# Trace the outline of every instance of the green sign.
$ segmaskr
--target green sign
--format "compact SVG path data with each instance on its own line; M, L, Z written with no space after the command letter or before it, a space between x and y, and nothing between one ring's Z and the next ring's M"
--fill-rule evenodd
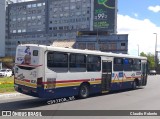
M116 15L115 13L117 9L115 8L116 0L95 0L94 3L94 19L93 26L94 30L101 30L110 32L114 32L115 30L115 23L116 25L115 20L116 22L115 18L116 19L115 15Z
M109 24L105 21L96 21L98 22L94 22L94 27L101 28L108 28L109 26Z
M98 4L102 4L103 5L107 8L112 9L116 8L108 5L107 4L108 0L98 0Z

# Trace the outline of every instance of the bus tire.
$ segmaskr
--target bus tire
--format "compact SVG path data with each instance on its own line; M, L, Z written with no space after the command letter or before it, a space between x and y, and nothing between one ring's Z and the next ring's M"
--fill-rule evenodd
M137 83L136 80L134 80L132 86L132 87L134 91L137 87Z
M89 95L89 85L85 84L82 84L80 87L79 92L79 96L78 94L79 98L85 99L83 98L87 98Z

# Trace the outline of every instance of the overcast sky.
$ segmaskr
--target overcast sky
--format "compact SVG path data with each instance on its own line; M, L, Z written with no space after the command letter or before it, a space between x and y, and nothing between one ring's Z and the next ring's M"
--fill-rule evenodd
M118 0L118 11L117 28L118 34L128 34L129 36L129 47L128 45L129 50L129 54L136 55L138 55L138 44L140 52L144 52L147 53L149 52L154 53L155 51L155 47L156 35L152 33L157 33L158 35L157 39L158 43L157 48L159 52L160 50L160 0ZM28 0L21 0L24 1L30 1ZM32 1L34 0L29 0ZM15 1L17 0L13 0Z

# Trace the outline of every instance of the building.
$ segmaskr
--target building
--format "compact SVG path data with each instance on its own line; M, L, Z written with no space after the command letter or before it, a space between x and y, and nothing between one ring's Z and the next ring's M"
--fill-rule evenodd
M38 0L34 1L25 2L10 4L8 5L6 14L8 19L7 26L8 24L6 35L7 39L6 40L6 56L15 56L15 51L19 40L23 44L29 43L44 44L48 45L53 43L56 40L79 39L77 36L78 31L94 31L98 32L101 31L105 31L109 34L116 34L117 26L117 0L102 0L104 1L98 0ZM129 39L124 39L127 40Z
M18 41L19 41L24 44L29 43L38 43L42 44L46 43L46 38L47 34L46 29L46 12L47 14L46 7L46 3L44 0L42 1L23 2L21 3L9 4L7 8L6 13L8 20L7 24L8 26L6 30L9 32L6 32L7 39L6 40L6 56L15 56L16 46L18 45Z
M1 15L0 22L0 43L1 41L0 46L0 57L4 57L5 55L5 0L1 0L0 3L0 17Z
M128 34L113 34L109 35L105 32L101 32L103 31L96 33L98 32L87 32L89 31L85 32L84 31L79 33L81 34L77 36L76 41L75 47L79 49L97 50L99 50L105 52L109 52L118 53L127 54L128 52ZM87 35L88 34L90 35Z

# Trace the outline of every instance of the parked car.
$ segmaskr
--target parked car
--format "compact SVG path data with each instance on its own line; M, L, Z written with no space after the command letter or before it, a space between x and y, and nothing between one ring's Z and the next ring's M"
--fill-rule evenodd
M150 70L149 73L149 75L156 75L156 70Z
M11 77L12 75L12 70L10 69L1 69L0 72L0 76L3 77Z
M12 76L14 76L14 69L12 69Z

